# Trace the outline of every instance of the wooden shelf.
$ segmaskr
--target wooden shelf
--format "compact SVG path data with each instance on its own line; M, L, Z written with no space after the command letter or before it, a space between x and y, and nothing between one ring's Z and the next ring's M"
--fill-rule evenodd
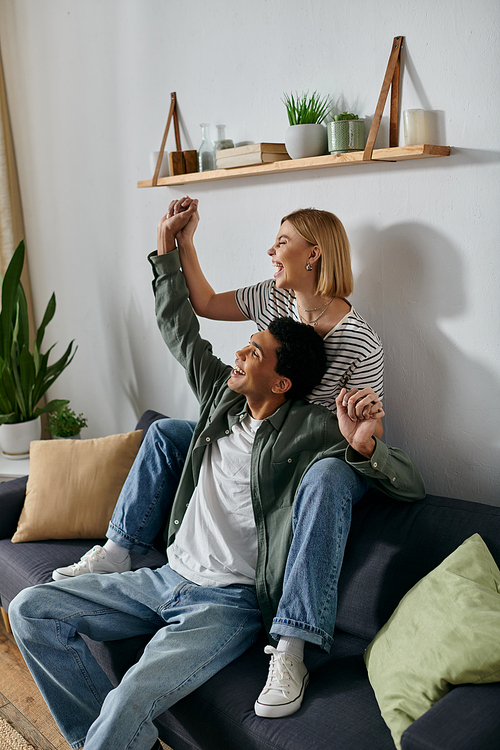
M221 169L199 173L193 173L163 178L159 178L157 186L171 186L202 182L208 182L235 178L287 173L295 171L329 168L359 164L370 164L442 157L450 156L450 147L424 144L380 149L373 150L373 160L363 160L364 151L360 151L342 154L321 156L299 159L293 159L246 167L227 169ZM153 180L138 181L138 188L153 187Z

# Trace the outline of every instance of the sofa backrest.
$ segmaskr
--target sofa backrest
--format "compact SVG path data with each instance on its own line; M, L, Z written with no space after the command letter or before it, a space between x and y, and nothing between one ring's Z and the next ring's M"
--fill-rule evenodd
M372 489L354 508L352 522L339 583L339 599L336 625L338 629L371 640L389 618L403 596L414 584L438 565L464 541L475 533L479 533L500 567L500 507L435 496L427 496L424 500L414 503L397 502Z

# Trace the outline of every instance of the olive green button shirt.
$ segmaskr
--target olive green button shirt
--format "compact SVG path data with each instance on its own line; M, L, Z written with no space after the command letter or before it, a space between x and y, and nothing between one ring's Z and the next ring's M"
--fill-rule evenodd
M301 400L287 401L263 421L256 434L251 455L250 488L258 541L258 556L256 570L256 591L265 626L269 630L281 596L284 571L292 536L292 512L295 496L303 476L313 463L327 457L336 457L345 461L374 486L394 498L411 502L422 498L425 493L422 479L410 458L402 451L389 447L377 440L375 450L370 460L366 460L351 448L340 432L336 416L324 407ZM232 369L213 354L211 344L200 337L199 324L190 304L177 250L165 255L152 254L149 258L153 269L156 313L159 329L172 354L185 369L188 381L200 405L200 414L173 504L166 536L167 546L171 544L179 528L197 483L206 446L231 432L232 426L246 416L246 398L228 389L227 384Z

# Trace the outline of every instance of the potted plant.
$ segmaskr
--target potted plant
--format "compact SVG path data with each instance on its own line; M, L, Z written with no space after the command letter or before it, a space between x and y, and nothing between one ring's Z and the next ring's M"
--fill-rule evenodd
M328 149L330 153L345 153L353 151L359 151L364 149L364 122L358 118L357 114L343 112L334 116L332 122L329 122L327 127L328 135Z
M53 438L58 439L79 439L81 436L81 430L89 425L87 420L81 412L78 416L67 404L61 411L50 413L48 419L48 425L49 431Z
M76 351L73 347L74 341L70 343L62 357L52 364L48 362L53 346L43 355L41 349L46 327L55 314L56 302L54 293L50 299L34 341L30 347L27 303L21 279L25 253L24 242L21 240L9 264L2 282L2 306L0 317L0 440L4 455L13 458L25 458L29 453L29 442L40 438L41 433L40 414L58 412L67 404L67 400L55 399L40 407L39 401L72 360Z
M307 94L285 94L283 100L287 110L289 125L285 135L285 144L290 158L303 158L325 154L327 149L327 137L326 130L323 124L331 109L331 104L328 96L322 97L316 91L311 95Z

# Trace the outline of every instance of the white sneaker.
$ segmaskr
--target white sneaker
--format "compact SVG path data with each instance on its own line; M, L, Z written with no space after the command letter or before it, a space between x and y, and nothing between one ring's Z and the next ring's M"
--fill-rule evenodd
M100 574L117 572L120 573L131 570L131 560L129 554L124 562L118 563L112 562L109 558L105 549L98 544L81 557L80 561L69 566L59 568L53 571L52 576L52 580L63 580L85 574L92 573Z
M265 646L265 653L271 654L271 660L267 682L254 705L254 709L257 716L269 718L275 718L290 715L300 708L304 695L305 689L309 682L309 674L304 663L295 659L292 655L286 652L280 652L272 646Z

